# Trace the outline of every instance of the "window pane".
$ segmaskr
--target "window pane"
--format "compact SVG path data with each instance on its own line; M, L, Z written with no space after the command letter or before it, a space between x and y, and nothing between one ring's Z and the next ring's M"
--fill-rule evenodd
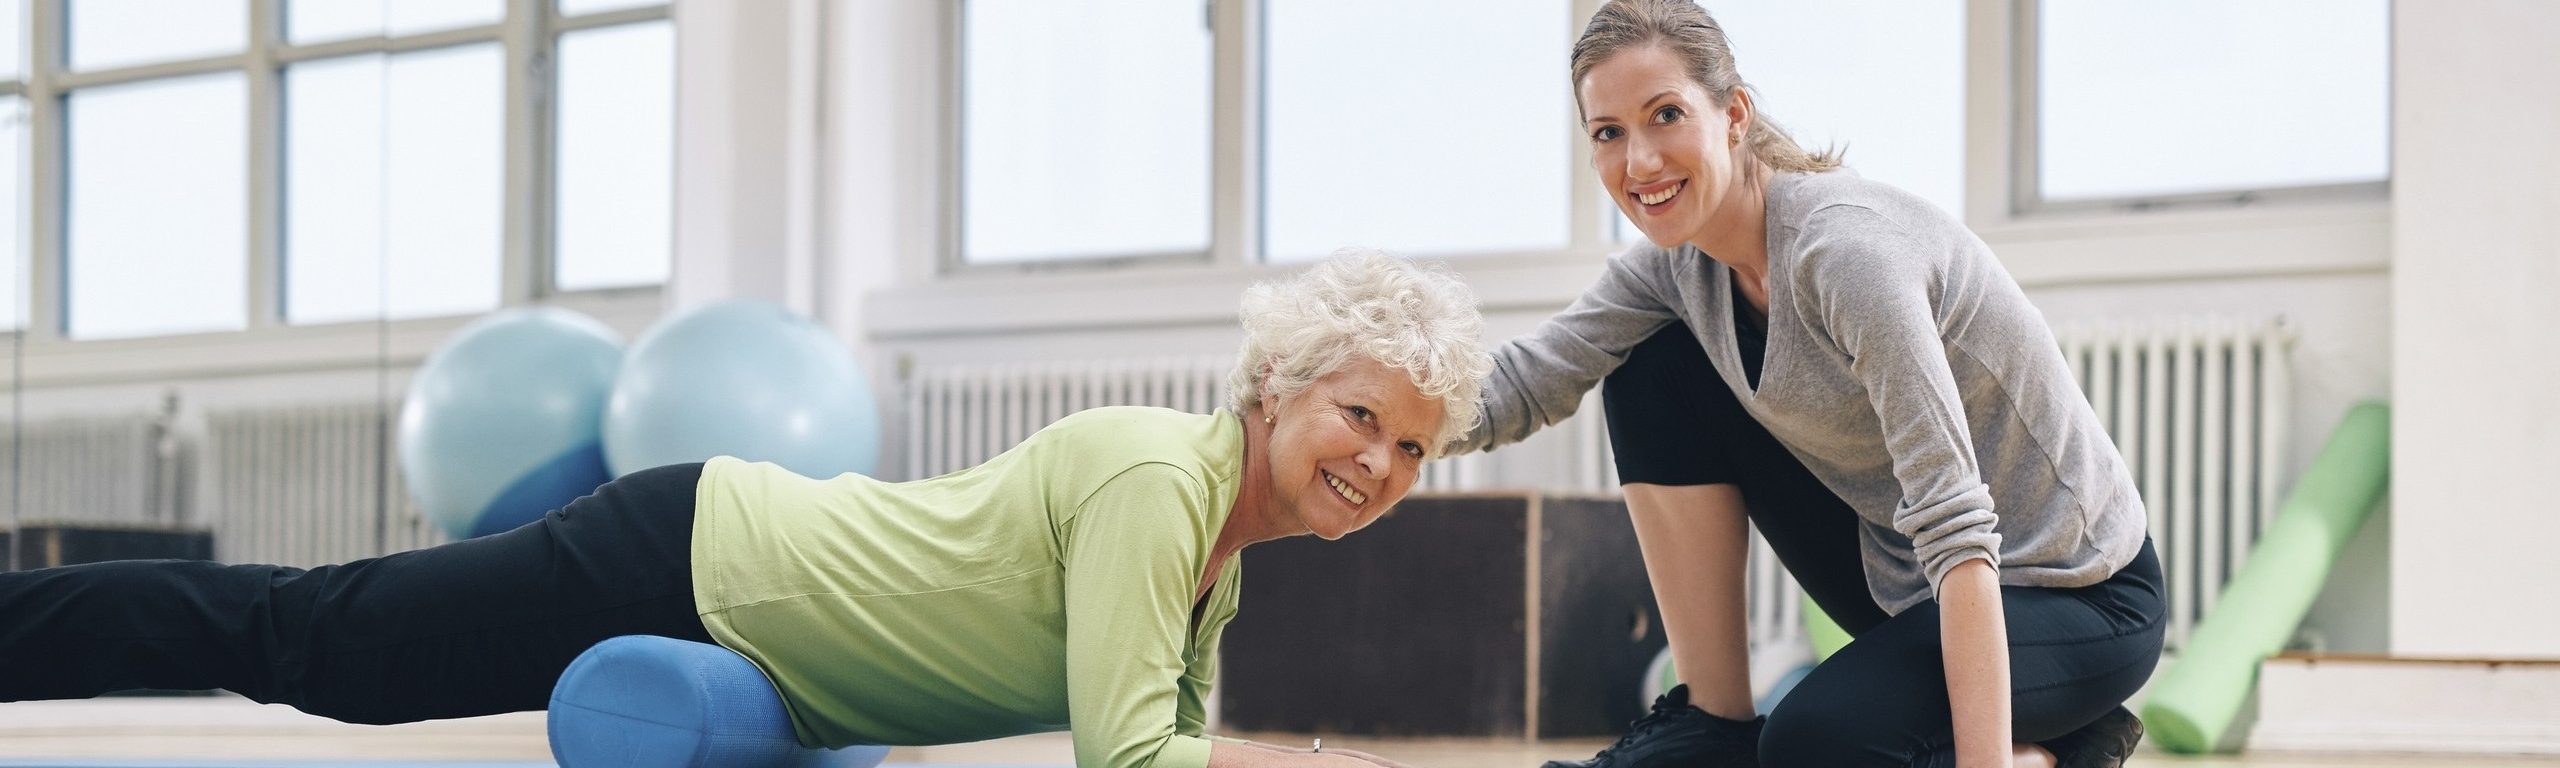
M1200 0L1136 0L1091 4L1028 0L969 0L963 9L963 260L978 263L1204 252L1209 236L1210 38Z
M1865 0L1729 0L1713 6L1719 22L1728 32L1738 67L1762 110L1810 151L1828 146L1845 151L1844 162L1862 175L1918 194L1959 217L1964 214L1965 3L1960 0L1905 0L1883 4Z
M380 296L383 125L382 116L383 56L362 56L297 64L285 70L285 311L288 322L299 323L374 317Z
M495 308L499 304L504 188L503 57L498 43L394 55L388 65L385 237L393 317L473 312Z
M503 130L499 113L503 92L499 46L490 44L390 56L365 56L300 64L288 69L285 312L288 322L303 323L458 314L495 308L500 291Z
M1566 243L1572 147L1564 130L1572 119L1564 65L1569 4L1552 0L1437 0L1383 3L1372 0L1291 0L1267 5L1263 174L1267 258L1275 262L1315 259L1346 245L1374 246L1407 253L1555 248ZM1484 55L1490 51L1544 51L1549 55Z
M30 268L26 243L27 139L27 105L22 97L0 98L0 258L6 258L5 275L0 275L0 330L15 330L25 327L30 285L27 279Z
M247 0L71 0L68 7L69 63L74 70L92 70L241 52L246 46Z
M663 0L559 0L558 5L559 13L565 16L572 16L607 11L666 4Z
M300 44L376 35L397 36L494 23L502 20L505 0L288 0L286 23L289 41Z
M2378 181L2389 177L2389 4L2387 0L2263 0L2246 4L2200 0L2075 0L2038 4L2038 184L2047 200L2107 198Z
M673 32L671 23L662 21L573 32L561 37L559 74L555 288L571 290L664 283L671 265L673 144Z
M78 339L240 329L246 320L246 86L240 73L224 73L77 90L67 98L67 332Z
M27 0L0 0L0 80L17 80L24 74L27 45L25 24L28 13Z

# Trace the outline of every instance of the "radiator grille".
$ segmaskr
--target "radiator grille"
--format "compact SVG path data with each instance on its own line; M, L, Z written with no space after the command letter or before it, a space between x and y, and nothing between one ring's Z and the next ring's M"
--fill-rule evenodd
M213 411L206 416L211 468L207 502L219 560L309 566L359 559L441 543L445 537L415 509L395 463L386 463L384 431L397 403L359 402Z
M2170 646L2181 646L2197 620L2212 609L2224 584L2246 557L2277 506L2290 408L2292 330L2279 318L2252 320L2211 318L2138 325L2066 327L2056 331L2071 368L2137 480L2149 517L2149 526L2167 572L2171 609Z
M137 413L42 420L4 425L14 439L0 439L0 483L15 484L8 498L16 504L17 524L180 524L186 511L177 505L176 483L164 476L164 465L174 464L174 457L163 458L166 419L158 413Z

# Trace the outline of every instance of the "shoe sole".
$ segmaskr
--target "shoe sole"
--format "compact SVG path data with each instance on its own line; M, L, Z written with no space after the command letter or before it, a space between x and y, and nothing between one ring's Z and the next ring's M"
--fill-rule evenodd
M2139 743L2144 732L2143 726L2138 718L2128 718L2131 724L2128 732L2120 739L2099 748L2094 745L2080 751L2068 761L2059 763L2057 768L2122 768Z

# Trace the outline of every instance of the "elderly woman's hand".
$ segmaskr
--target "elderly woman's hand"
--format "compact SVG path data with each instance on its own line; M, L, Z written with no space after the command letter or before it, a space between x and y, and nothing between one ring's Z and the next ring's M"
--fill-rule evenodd
M1359 751L1329 748L1316 752L1307 747L1288 747L1248 741L1236 742L1223 742L1213 745L1210 763L1211 768L1377 768L1411 768L1415 767Z
M1389 768L1416 768L1410 765L1355 750L1340 750L1328 749L1320 754L1339 755L1355 758L1362 761L1367 765Z

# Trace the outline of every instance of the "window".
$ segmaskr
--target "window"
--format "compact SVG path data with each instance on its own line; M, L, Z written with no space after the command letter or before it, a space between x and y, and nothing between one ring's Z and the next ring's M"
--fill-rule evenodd
M77 338L110 338L238 329L246 323L247 161L245 79L235 71L90 88L73 92L67 100L67 335Z
M22 79L24 68L26 6L24 0L0 0L0 82L9 95L0 96L0 236L6 239L0 246L0 258L7 261L0 268L0 331L15 331L24 328L28 309L29 266L26 228L28 112Z
M663 283L671 267L673 156L673 30L670 22L661 21L570 32L560 42L558 122L556 288L578 290Z
M500 292L503 134L499 100L488 97L503 88L502 55L494 43L385 55L378 54L326 59L295 65L286 71L285 316L290 324L460 314L496 308Z
M2271 0L2239 4L2198 0L2040 0L2034 4L2033 153L2024 160L2033 170L2026 204L2255 195L2286 188L2379 184L2389 174L2389 0Z
M0 224L16 260L0 315L31 318L39 336L98 339L476 313L556 292L657 285L668 274L674 35L663 0L562 3L545 0L33 0L33 18L60 25L49 30L13 15L0 24L0 162L16 184L0 192L0 206L25 213ZM63 221L60 254L29 253L27 221ZM27 178L59 159L60 189L28 188ZM28 130L28 114L61 124L61 134ZM59 275L58 288L28 282L30 273Z
M27 118L26 101L21 97L0 97L0 238L5 238L5 244L0 244L0 258L6 258L5 274L0 274L0 331L13 331L24 328L28 306L28 275L26 215L26 164Z
M1570 23L1568 4L1551 0L1290 0L1265 4L1262 154L1264 259L1281 263L1316 259L1348 244L1377 247L1404 254L1553 250L1567 245L1574 147L1565 140L1573 118L1558 33ZM1554 55L1488 56L1485 51L1560 51Z
M0 0L0 80L15 81L20 79L25 71L24 65L26 8L25 0Z
M968 0L962 10L961 157L961 263L980 264L1206 253L1210 234L1210 30L1204 27L1201 0L1127 0L1104 3L1058 3L1051 0Z

